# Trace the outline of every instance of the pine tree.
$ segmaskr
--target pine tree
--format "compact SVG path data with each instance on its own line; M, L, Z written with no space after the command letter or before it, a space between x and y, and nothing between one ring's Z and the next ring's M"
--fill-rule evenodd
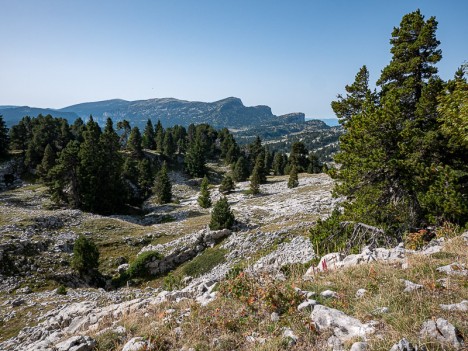
M297 168L295 164L293 164L291 168L291 170L289 176L288 185L287 183L288 188L296 188L299 184Z
M7 128L2 115L0 115L0 159L5 157L8 155L9 147L9 139L8 128Z
M315 153L311 152L310 151L308 158L308 163L309 163L308 167L307 172L311 174L321 173L323 168L323 166L318 157Z
M212 203L211 202L210 193L208 189L209 184L208 179L206 176L203 179L201 184L200 195L198 198L198 204L203 208L207 208L211 207Z
M156 148L155 137L155 133L153 125L151 119L148 119L142 138L142 147L146 149L155 150Z
M276 152L274 157L272 166L274 175L284 175L284 167L285 165L283 161L284 160L283 155L282 153L278 152Z
M249 177L249 173L248 164L244 157L240 156L235 165L233 172L233 176L235 181L240 182L245 181Z
M79 174L78 173L79 178L81 201L81 208L87 211L95 212L100 205L99 200L99 194L101 190L102 180L100 176L104 163L100 141L101 130L97 123L91 117L86 125L86 129L83 135L84 141L80 146L79 157L80 161Z
M185 168L188 174L194 177L200 177L205 175L206 171L205 161L205 157L202 146L200 141L197 137L194 142L190 146L185 156Z
M169 178L167 172L167 167L166 163L164 163L161 170L158 174L156 179L156 183L153 192L157 196L157 201L161 204L163 204L171 202L172 196L172 186Z
M71 263L71 267L78 271L80 275L92 274L98 268L99 262L99 252L96 246L92 240L88 239L84 236L80 235L74 244L73 253L73 257Z
M122 148L125 149L127 148L127 143L132 129L131 128L130 123L126 120L122 120L117 123L117 130L122 132L121 133L120 138L120 143Z
M291 170L294 164L297 168L298 172L303 172L307 170L308 164L308 151L305 146L303 142L294 142L291 147L291 151L289 159L290 166Z
M60 155L56 165L52 168L48 174L49 180L49 191L56 202L62 201L74 208L81 208L81 187L79 174L80 162L79 153L80 149L80 145L78 141L70 141Z
M223 179L219 188L219 191L224 194L227 194L231 192L235 189L235 185L231 176L227 175L225 175Z
M125 192L123 191L124 185L122 175L123 160L120 151L120 146L119 137L113 127L112 119L108 118L103 132L100 137L99 142L101 150L102 160L103 164L99 176L100 190L98 194L98 203L97 210L102 213L113 213L123 205L127 197Z
M168 129L165 133L163 144L163 153L167 158L172 159L174 158L176 150L176 145L174 142L173 136L171 132L172 131Z
M127 143L127 148L130 152L132 156L133 157L139 159L143 159L142 139L139 128L138 127L134 127L131 132Z
M211 218L209 226L211 230L231 229L234 223L235 218L230 208L227 198L224 196L215 204L211 214Z
M153 185L154 179L153 173L150 161L146 158L145 158L138 162L137 170L138 174L138 186L142 194L142 198L144 199L148 198L151 194L151 190Z
M45 183L49 180L48 174L51 169L55 166L56 162L56 155L53 149L50 145L48 143L45 149L43 158L40 165L38 166L37 170L38 174Z
M260 184L265 184L267 181L267 176L266 178L267 173L265 168L264 159L264 154L262 153L260 153L257 157L254 170L256 167L259 176L259 180Z
M261 169L256 165L254 168L254 169L250 178L250 193L254 195L258 194L260 193L261 175Z
M164 133L165 135L164 129L159 119L158 121L155 130L155 138L156 150L160 153L164 152L163 151Z

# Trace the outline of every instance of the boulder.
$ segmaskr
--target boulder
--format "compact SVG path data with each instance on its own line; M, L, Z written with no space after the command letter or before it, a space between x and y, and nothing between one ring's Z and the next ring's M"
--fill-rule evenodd
M412 281L402 279L401 281L404 282L405 286L404 292L411 292L415 290L422 289L423 287L422 285L411 282Z
M418 351L418 350L422 351L426 348L422 349L418 349L418 346L414 347L407 339L403 338L398 343L394 344L390 351Z
M122 351L141 351L147 344L145 340L141 337L135 337L131 339L124 345Z
M317 301L315 300L309 299L303 302L297 307L298 311L306 310L310 310L310 311L315 307L313 306L317 305Z
M338 310L321 305L316 305L311 315L311 319L315 324L318 331L332 329L334 335L343 341L349 340L353 338L365 338L369 335L374 333L375 329L369 323L367 324L361 323L358 319L349 316Z
M462 302L453 304L441 304L439 305L442 310L453 311L464 312L468 312L468 300L463 300Z
M461 349L464 344L463 339L459 331L450 323L446 320L439 317L436 321L432 320L429 320L423 323L420 333L421 338L427 338L435 340L443 344L449 345L457 349Z
M368 344L365 342L355 342L351 347L350 351L367 351L368 349Z
M464 264L456 263L456 262L451 264L437 268L437 271L448 275L463 276L468 276L468 270L466 269Z

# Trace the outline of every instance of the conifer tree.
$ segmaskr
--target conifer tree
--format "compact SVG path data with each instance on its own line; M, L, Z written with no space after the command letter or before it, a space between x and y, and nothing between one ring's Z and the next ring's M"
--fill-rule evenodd
M163 204L171 202L172 196L172 186L169 178L167 172L167 166L165 162L159 172L156 179L156 183L153 192L156 196L159 203Z
M161 153L163 152L164 132L165 134L164 129L159 119L158 121L155 130L155 136L156 150Z
M240 156L235 165L233 172L233 176L235 181L240 182L245 181L249 177L249 173L248 164L244 157Z
M226 174L223 178L223 179L219 188L219 191L224 194L227 194L233 191L235 187L235 185L231 176Z
M259 194L260 192L261 176L261 172L262 172L258 165L256 165L253 170L252 174L250 178L250 193L254 195Z
M211 230L231 229L234 223L235 219L227 199L224 195L214 206L211 214L211 218L209 226Z
M289 176L288 185L287 183L288 188L296 188L299 184L297 168L295 164L293 162Z
M197 200L199 205L203 208L208 208L212 206L210 194L208 187L209 185L208 178L205 176L203 179L201 184L200 195Z
M156 148L155 137L155 133L153 125L151 119L148 119L142 138L142 147L146 149L155 150Z
M103 132L100 137L99 143L100 145L103 164L99 176L100 189L98 202L100 203L97 207L101 213L113 213L122 206L126 198L126 193L122 190L124 186L122 174L123 160L120 152L120 146L119 137L113 127L112 119L108 118Z
M205 175L206 171L205 161L205 157L201 143L199 139L200 138L196 138L194 142L190 146L185 156L185 166L186 170L191 176L196 177L200 177Z
M176 145L174 142L173 136L171 132L171 130L167 129L164 136L163 147L163 153L167 158L172 159L174 158L176 149Z
M55 152L49 143L46 147L45 149L43 158L40 165L38 166L37 170L38 174L45 183L49 180L48 174L51 169L55 166L56 162L56 156Z
M319 160L319 159L315 153L311 152L310 151L308 158L309 163L308 167L307 172L311 174L321 173L323 168L323 166Z
M8 155L9 145L9 139L8 128L7 128L2 115L0 115L0 159L5 157Z
M142 139L140 131L138 127L134 127L131 132L127 143L127 148L130 152L132 156L133 157L139 159L143 159Z
M124 120L118 122L117 125L117 130L122 132L121 133L120 138L120 142L122 149L126 149L128 140L129 137L132 129L129 122L130 121Z
M285 165L283 161L283 154L279 152L277 152L274 157L272 166L274 174L275 175L284 175L284 167Z
M308 161L307 157L308 155L308 151L305 146L303 142L294 142L291 147L291 151L289 159L290 167L291 170L293 165L295 165L297 169L297 171L302 172L306 170L307 170L308 165Z
M144 199L148 198L151 194L151 190L153 185L154 179L153 173L150 161L146 157L138 162L138 168L137 166L138 174L138 186L142 194L142 198Z
M265 184L267 181L267 176L266 178L267 173L265 169L264 159L264 155L265 154L261 153L257 156L256 164L255 162L255 167L257 170L260 184Z

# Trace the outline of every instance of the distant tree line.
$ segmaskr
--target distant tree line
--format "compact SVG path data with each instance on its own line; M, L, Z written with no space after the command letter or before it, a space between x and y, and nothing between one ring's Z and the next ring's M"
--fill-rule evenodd
M143 132L125 120L117 123L116 128L109 117L103 129L90 117L86 124L80 117L70 126L66 119L40 115L34 118L25 117L8 132L0 117L0 142L3 154L7 154L8 148L23 151L24 165L28 172L35 175L47 185L54 200L62 204L92 212L107 214L119 211L126 205L137 206L154 193L160 203L170 202L172 197L168 171L181 166L190 177L203 177L207 175L207 161L220 162L230 167L231 171L223 186L225 194L234 188L234 183L252 178L255 186L266 182L266 176L270 174L279 175L289 174L294 164L298 172L318 173L323 169L315 154L309 152L301 141L292 145L289 157L284 153L270 152L258 136L251 144L240 148L228 129L216 130L208 124L190 125L186 128L178 125L164 129L159 120L155 126L149 119Z

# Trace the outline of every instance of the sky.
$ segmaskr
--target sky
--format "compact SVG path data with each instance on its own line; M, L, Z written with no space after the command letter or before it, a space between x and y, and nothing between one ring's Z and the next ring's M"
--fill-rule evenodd
M398 0L386 1L312 0L306 1L282 0L164 0L142 1L98 0L0 0L0 105L26 105L36 107L60 108L78 103L118 98L129 100L170 97L187 100L212 102L231 96L240 97L246 106L269 105L275 115L301 111L311 118L334 118L329 103L351 83L360 67L365 63L370 71L370 81L374 83L391 58L389 41L393 27L398 26L403 15L419 8L426 18L435 16L439 23L437 35L444 57L438 65L440 77L451 79L456 69L468 59L468 1L464 0Z

